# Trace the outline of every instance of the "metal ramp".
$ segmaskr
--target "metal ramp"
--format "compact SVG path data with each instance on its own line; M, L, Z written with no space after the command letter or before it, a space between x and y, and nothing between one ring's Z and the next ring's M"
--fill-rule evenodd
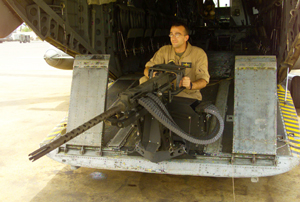
M105 111L106 94L107 88L108 73L109 55L81 55L75 57L74 65L72 85L70 99L69 115L67 127L67 132L68 132ZM81 151L84 152L85 146L94 147L101 149L103 126L103 122L88 130L79 136L68 142L67 146L69 145L73 145L81 146Z
M277 124L277 96L276 73L276 56L236 56L235 69L235 84L234 91L235 95L234 110L234 123L233 146L233 153L249 154L276 155L276 140L277 132L276 128Z

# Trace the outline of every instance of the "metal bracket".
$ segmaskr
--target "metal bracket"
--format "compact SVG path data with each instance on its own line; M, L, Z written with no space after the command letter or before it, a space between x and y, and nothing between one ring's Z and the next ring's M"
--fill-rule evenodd
M66 154L67 154L68 150L68 148L66 144L61 147L59 147L58 152L58 153L63 152Z
M232 155L230 160L230 164L233 164L235 162L235 158L234 155Z
M102 156L102 149L100 148L98 148L96 152L97 155Z
M232 115L227 115L226 118L226 122L233 122L234 118L234 116Z
M187 153L186 152L185 147L182 145L178 148L174 150L168 151L160 151L152 153L153 152L146 151L144 147L143 147L141 143L138 143L136 146L135 151L136 151L141 155L152 162L158 162L171 159L182 155Z
M81 146L80 152L79 152L82 156L85 152L85 150L84 146Z
M256 155L254 153L251 160L252 164L255 164L256 162Z

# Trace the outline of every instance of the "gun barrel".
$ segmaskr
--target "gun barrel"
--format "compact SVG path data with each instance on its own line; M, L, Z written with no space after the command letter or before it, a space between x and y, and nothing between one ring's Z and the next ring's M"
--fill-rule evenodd
M38 159L47 154L53 150L64 144L74 138L86 131L97 124L123 110L124 110L124 105L120 104L116 106L99 115L79 126L71 131L49 143L29 154L29 159L33 162Z

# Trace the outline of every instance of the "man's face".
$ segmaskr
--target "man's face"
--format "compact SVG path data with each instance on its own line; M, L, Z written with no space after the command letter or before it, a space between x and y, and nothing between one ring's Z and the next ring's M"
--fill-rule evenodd
M179 48L185 45L187 40L189 39L189 36L187 35L186 34L185 28L182 26L172 26L170 30L170 35L173 37L170 37L171 42L173 47L175 48ZM179 37L176 37L177 36Z

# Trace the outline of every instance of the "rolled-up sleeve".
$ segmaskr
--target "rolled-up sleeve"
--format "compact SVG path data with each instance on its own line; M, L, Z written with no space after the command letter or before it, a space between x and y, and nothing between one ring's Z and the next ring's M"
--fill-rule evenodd
M196 70L195 74L196 80L203 79L209 83L210 76L208 70L208 61L206 53L204 51L200 51L199 56L200 56L196 62Z

